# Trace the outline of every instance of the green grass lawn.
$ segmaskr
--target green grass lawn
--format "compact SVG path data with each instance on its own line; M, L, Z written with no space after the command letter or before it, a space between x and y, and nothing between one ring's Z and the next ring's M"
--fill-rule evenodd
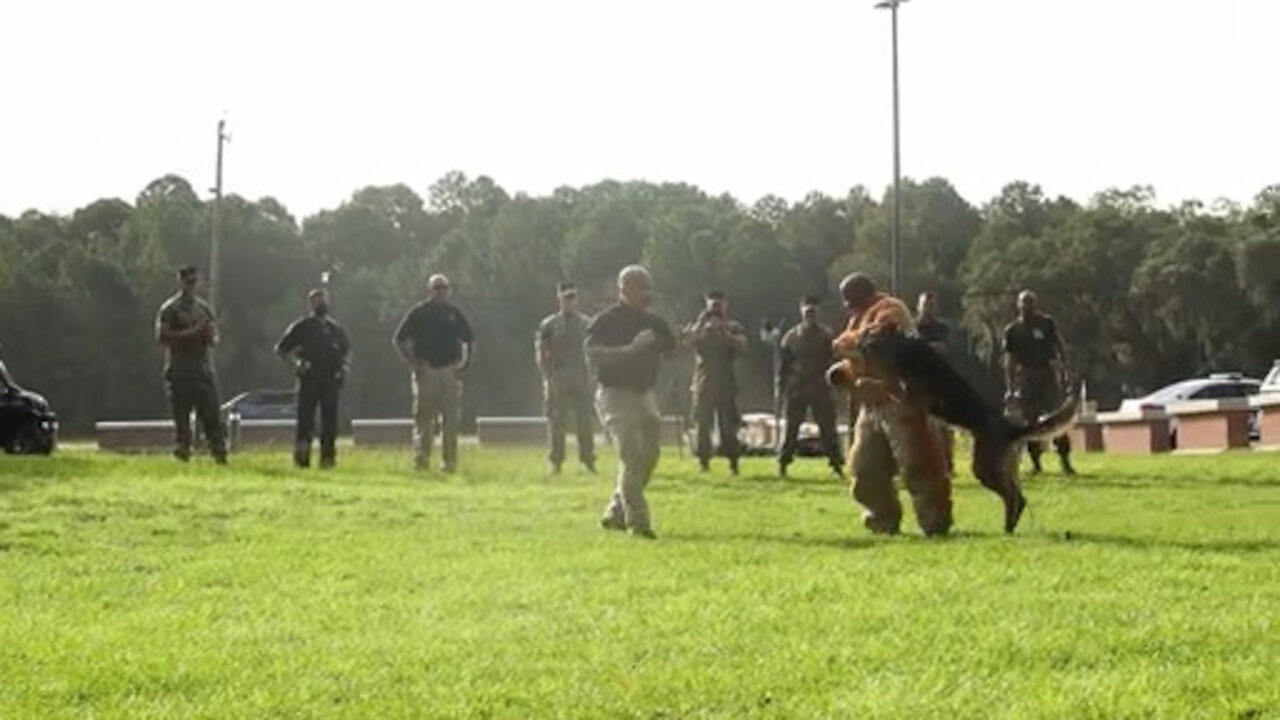
M821 460L797 463L789 480L773 478L768 460L749 459L740 478L728 477L722 462L702 476L668 447L649 493L658 542L605 532L595 524L611 486L612 456L605 456L601 476L546 476L540 452L464 450L460 475L414 475L407 453L345 452L337 472L293 471L284 453L237 454L228 468L66 449L50 460L0 457L0 718L86 717L687 718L1280 717L1280 456L1266 454L1150 459L1079 456L1080 480L1064 481L1050 455L1048 476L1027 480L1032 509L1015 537L1000 534L1000 502L965 474L957 481L955 537L925 541L909 515L902 537L873 538L864 531L843 482L824 476Z

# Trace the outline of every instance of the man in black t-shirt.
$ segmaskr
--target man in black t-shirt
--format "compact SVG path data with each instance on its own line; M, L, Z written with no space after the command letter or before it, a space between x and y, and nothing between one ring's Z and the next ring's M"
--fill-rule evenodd
M428 469L433 442L433 423L440 417L443 451L442 470L448 474L456 470L459 421L460 372L468 366L473 356L474 340L471 328L464 314L448 300L451 284L444 274L435 274L428 279L428 298L406 312L394 335L394 344L411 371L411 385L414 401L414 465L419 470Z
M918 295L916 325L920 337L939 353L945 356L949 354L951 335L951 326L937 315L937 295L929 289ZM954 474L954 431L951 426L940 421L932 420L933 424L937 426L942 437L946 458L948 472Z
M329 313L329 293L323 288L315 288L307 295L312 314L292 322L278 342L274 350L283 357L292 359L297 377L296 434L294 460L297 467L308 467L317 408L320 416L320 464L323 469L333 467L336 462L336 445L338 398L345 375L349 344L345 332Z
M918 296L916 321L917 331L921 338L936 350L944 355L948 354L951 337L951 326L937 315L937 297L933 291L926 290Z
M656 382L662 357L678 347L674 334L666 321L647 310L652 298L652 279L646 268L631 264L618 275L619 300L594 318L587 327L585 344L588 361L594 369L598 386L596 402L601 419L617 444L620 462L615 488L600 523L605 529L630 531L635 537L656 538L652 528L644 492L659 457L660 445L660 417L653 389Z
M1030 289L1019 292L1017 302L1018 318L1005 326L1003 343L1006 392L1006 403L1018 409L1024 422L1035 422L1039 417L1056 409L1061 401L1064 367L1066 356L1065 347L1052 317L1037 311L1035 294ZM1064 474L1073 475L1074 471L1069 459L1070 443L1068 435L1064 434L1053 440ZM1034 474L1041 472L1041 442L1028 442L1028 451L1032 461Z

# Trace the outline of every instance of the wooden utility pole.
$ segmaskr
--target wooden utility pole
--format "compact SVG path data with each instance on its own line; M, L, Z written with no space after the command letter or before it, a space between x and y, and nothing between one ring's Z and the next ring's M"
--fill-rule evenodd
M219 251L222 227L223 145L230 138L225 132L225 119L219 119L217 127L217 142L214 199L212 218L212 233L211 238L208 297L209 304L216 312L220 275L219 271L220 257Z

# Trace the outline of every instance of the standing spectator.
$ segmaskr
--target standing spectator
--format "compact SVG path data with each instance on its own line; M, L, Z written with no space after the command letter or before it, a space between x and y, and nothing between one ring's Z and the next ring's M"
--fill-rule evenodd
M937 315L937 296L933 291L927 290L918 295L916 325L919 336L938 352L944 356L949 354L951 338L951 326ZM930 418L938 427L944 442L948 472L954 474L954 430L949 424Z
M779 474L784 478L797 450L799 428L810 410L818 426L821 442L832 470L841 475L843 462L836 431L836 411L832 390L826 381L826 372L835 360L831 345L835 336L831 329L817 321L817 300L806 296L800 303L801 322L787 331L780 342L781 361L778 370L778 385L785 402L785 437L778 459Z
M154 333L156 340L167 348L164 376L175 425L175 457L184 463L190 459L192 442L191 413L195 411L215 462L226 465L227 457L225 429L221 419L220 398L209 349L218 343L219 336L215 315L211 307L196 295L200 280L199 271L192 265L178 270L179 291L161 305L156 316Z
M705 295L705 308L695 322L685 328L685 343L694 349L695 359L692 387L694 419L696 430L695 450L702 471L708 471L712 454L711 429L713 424L717 425L721 449L728 458L731 473L738 474L740 450L738 437L741 421L736 402L737 391L734 364L737 358L747 348L747 335L742 325L728 317L728 304L722 292L712 290Z
M552 472L559 473L565 456L565 437L569 414L575 419L579 460L588 471L595 473L593 407L584 347L586 328L590 320L576 309L577 291L574 283L567 282L557 285L559 311L543 319L538 327L535 340L535 358L543 380L545 414L547 418L550 449L548 458Z
M294 462L300 468L309 467L316 412L320 414L320 467L329 469L336 464L336 442L339 395L345 377L349 343L344 330L329 312L329 294L325 288L316 288L307 293L311 314L295 321L287 328L274 349L283 358L292 359L297 379L297 408Z
M394 344L411 371L414 421L414 466L420 470L428 469L433 445L434 423L440 418L443 452L442 472L449 473L456 471L459 424L460 373L466 369L473 357L474 340L471 328L464 314L449 301L451 283L444 274L433 274L428 280L428 297L410 309L402 319L394 335Z

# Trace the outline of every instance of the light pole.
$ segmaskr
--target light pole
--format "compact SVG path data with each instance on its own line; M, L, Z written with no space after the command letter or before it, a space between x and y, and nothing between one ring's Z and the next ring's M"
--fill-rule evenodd
M890 287L893 294L898 295L900 288L901 277L900 268L900 232L901 210L900 173L899 81L898 54L898 7L908 0L882 0L874 6L879 9L889 9L891 14L892 36L892 82L893 104L893 168L894 182L890 253Z
M217 295L219 287L219 249L222 226L222 189L223 145L230 137L225 132L225 119L220 119L217 126L217 146L216 159L215 186L212 190L214 194L210 255L208 299L210 306L216 313L217 305Z

